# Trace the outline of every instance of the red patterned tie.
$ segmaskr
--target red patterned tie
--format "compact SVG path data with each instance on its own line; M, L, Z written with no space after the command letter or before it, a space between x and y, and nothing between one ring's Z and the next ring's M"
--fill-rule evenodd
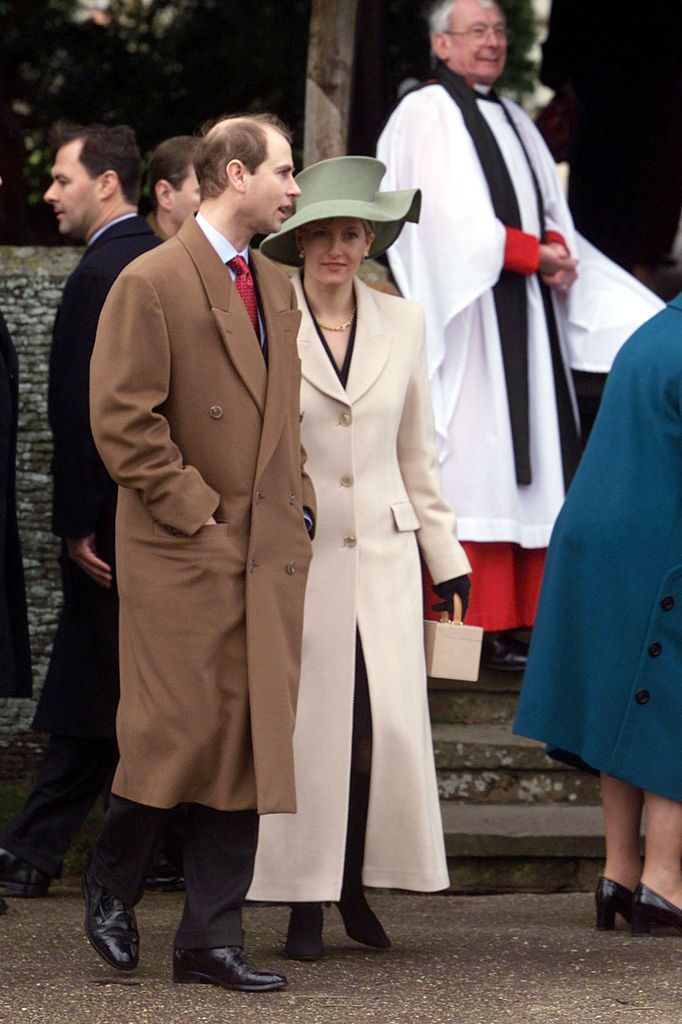
M241 255L237 255L226 264L235 274L234 283L250 319L260 344L260 333L256 295L253 279L248 264Z

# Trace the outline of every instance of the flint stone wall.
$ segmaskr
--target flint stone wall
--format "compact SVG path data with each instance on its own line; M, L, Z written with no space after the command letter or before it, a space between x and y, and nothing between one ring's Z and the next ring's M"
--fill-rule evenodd
M47 417L47 389L49 354L53 323L65 280L80 258L81 249L73 247L0 247L0 307L5 317L18 354L20 399L17 468L18 509L27 591L34 676L34 699L0 699L0 779L21 779L34 767L43 748L45 737L30 730L37 697L43 684L61 603L61 592L57 559L60 545L50 530L52 489L50 472L51 438Z

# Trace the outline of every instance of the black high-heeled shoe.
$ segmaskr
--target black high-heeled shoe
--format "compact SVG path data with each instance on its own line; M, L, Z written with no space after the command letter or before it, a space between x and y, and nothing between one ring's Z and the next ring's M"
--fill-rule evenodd
M323 911L321 903L305 902L291 904L291 911L285 947L285 953L289 958L301 961L317 961L324 955L324 946L322 937L323 925Z
M645 885L640 884L635 891L632 904L631 932L633 936L642 936L650 934L652 925L660 925L672 927L682 932L682 910Z
M596 904L596 929L601 930L613 930L615 926L615 917L616 913L620 914L627 923L631 922L632 913L631 909L634 892L626 887L603 876L599 880L595 894Z
M342 892L338 905L347 935L358 942L376 949L387 949L391 947L391 942L379 920L369 905L363 892L356 890L352 892Z

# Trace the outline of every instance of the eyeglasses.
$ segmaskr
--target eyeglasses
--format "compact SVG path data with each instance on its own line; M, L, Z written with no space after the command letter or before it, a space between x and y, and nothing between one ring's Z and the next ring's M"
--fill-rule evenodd
M508 43L512 41L513 35L512 31L504 25L498 25L492 26L481 24L475 24L466 30L462 31L443 30L443 34L450 36L464 36L469 37L475 42L483 42L488 36L491 32L497 42L504 41Z

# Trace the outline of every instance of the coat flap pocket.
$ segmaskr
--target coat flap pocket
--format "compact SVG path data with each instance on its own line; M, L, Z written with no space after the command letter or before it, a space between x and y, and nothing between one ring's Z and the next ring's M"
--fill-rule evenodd
M412 504L408 501L390 504L396 527L400 531L411 531L418 530L421 524L415 511Z

